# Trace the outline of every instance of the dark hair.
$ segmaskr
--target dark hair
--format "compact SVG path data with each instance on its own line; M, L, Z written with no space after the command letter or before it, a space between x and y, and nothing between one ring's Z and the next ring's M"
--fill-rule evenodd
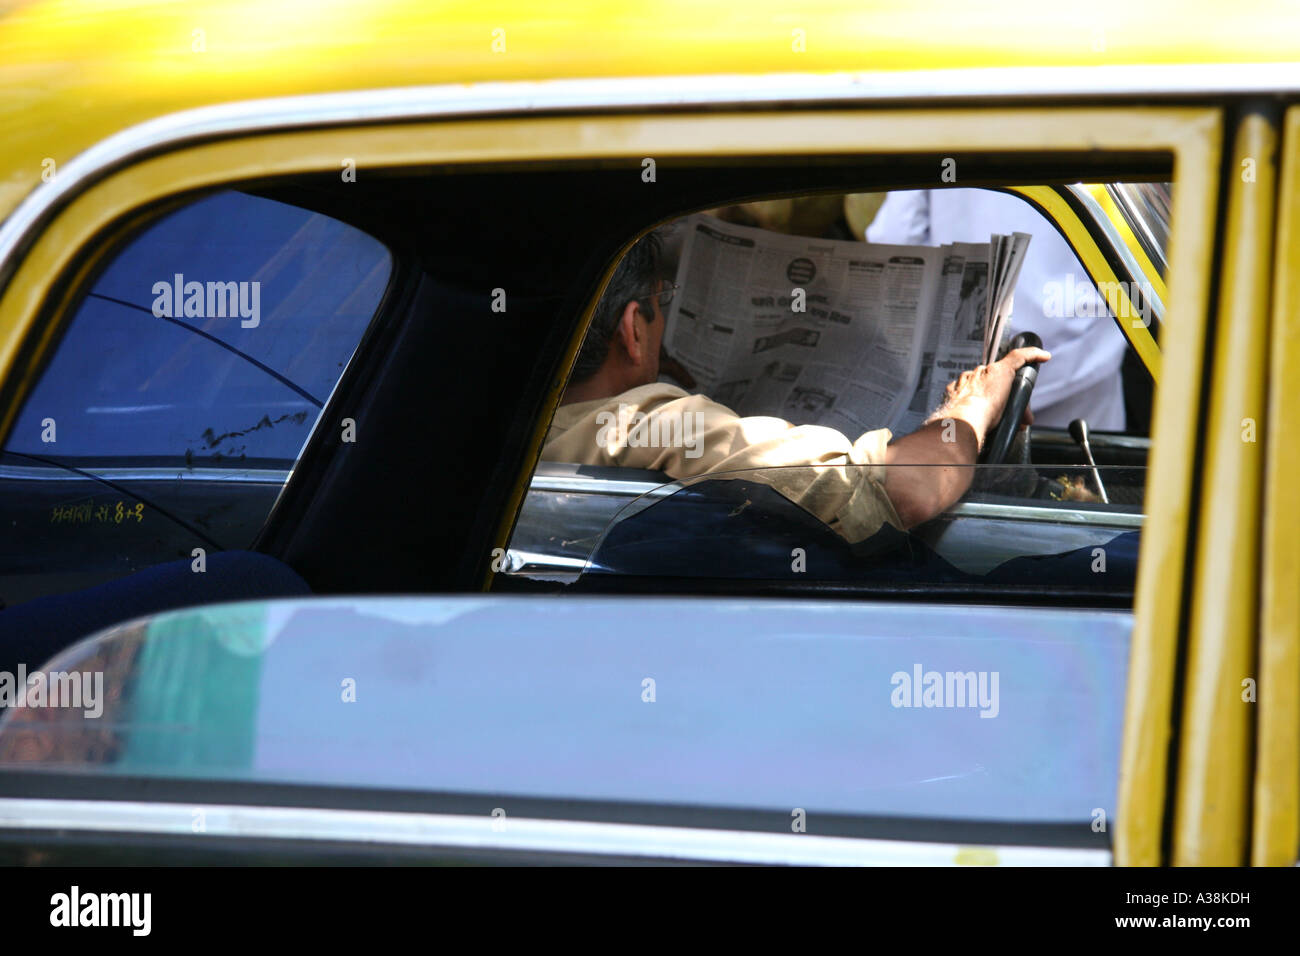
M652 321L655 313L653 301L648 296L655 291L657 282L662 278L663 236L657 229L637 241L621 260L597 306L572 372L571 382L580 383L594 376L606 360L620 318L628 303L637 300L639 310Z

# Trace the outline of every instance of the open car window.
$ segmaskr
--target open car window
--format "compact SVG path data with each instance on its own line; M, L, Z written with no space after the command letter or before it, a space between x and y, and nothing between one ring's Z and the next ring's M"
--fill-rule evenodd
M658 381L607 397L592 388L590 347L602 334L599 306L566 397L555 417L508 549L494 565L510 581L542 581L605 591L679 587L690 592L762 582L780 592L833 584L860 593L914 592L1128 604L1132 599L1146 475L1151 377L1120 327L1110 300L1082 268L1079 254L1038 207L1016 192L965 188L813 197L724 207L682 217L663 229L663 274L654 321L663 338ZM915 461L886 466L889 446L933 420L960 371L1004 354L1019 332L1033 331L1053 356L1038 369L1030 400L1033 421L995 462L969 463L965 494L941 511L903 525L884 489L886 467L906 477ZM1001 276L1011 242L1022 243L1015 269Z

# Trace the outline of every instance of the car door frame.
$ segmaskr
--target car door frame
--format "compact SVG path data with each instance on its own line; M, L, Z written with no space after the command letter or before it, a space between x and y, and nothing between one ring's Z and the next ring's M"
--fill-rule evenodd
M1178 186L1174 199L1171 275L1179 278L1162 347L1167 370L1156 396L1155 427L1162 440L1153 448L1148 485L1160 489L1149 510L1139 570L1116 841L1119 862L1150 863L1161 861L1160 838L1167 802L1168 745L1175 723L1173 689L1184 594L1168 582L1183 582L1194 507L1191 464L1197 457L1200 396L1218 189L1221 111L1216 105L1060 105L946 106L854 104L827 79L827 95L817 109L761 110L740 94L713 100L711 111L681 111L679 99L649 96L621 113L598 113L599 87L575 101L569 88L552 100L532 89L475 103L473 92L451 91L438 101L377 93L302 98L294 104L240 104L170 117L124 133L68 164L55 182L39 188L0 229L0 434L7 431L85 283L117 237L154 215L151 207L197 191L296 174L337 170L340 156L355 156L359 166L418 166L436 162L481 163L583 159L630 160L656 155L663 162L702 156L809 155L840 152L957 156L1015 151L1049 154L1141 150L1172 154ZM539 404L533 437L515 487L500 508L500 524L480 557L486 585L492 547L505 548L545 433L590 316L590 305L577 322L561 372ZM784 104L769 88L764 106ZM817 101L806 95L786 107Z
M1279 179L1274 253L1272 258L1270 327L1267 345L1267 395L1263 433L1262 518L1260 525L1257 684L1256 722L1250 860L1253 865L1295 866L1300 848L1300 586L1300 535L1300 498L1295 491L1295 477L1300 471L1300 446L1293 437L1300 432L1300 403L1296 399L1294 384L1300 377L1300 106L1292 106L1283 115L1277 175Z

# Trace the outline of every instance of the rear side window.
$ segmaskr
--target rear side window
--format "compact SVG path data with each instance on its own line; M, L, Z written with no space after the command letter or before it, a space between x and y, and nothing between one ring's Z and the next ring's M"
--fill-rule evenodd
M245 548L257 534L380 303L392 274L392 256L380 241L335 219L265 198L231 191L204 198L154 223L117 254L80 304L51 361L26 402L0 457L6 588L0 596L9 603L102 580L189 554L192 548Z

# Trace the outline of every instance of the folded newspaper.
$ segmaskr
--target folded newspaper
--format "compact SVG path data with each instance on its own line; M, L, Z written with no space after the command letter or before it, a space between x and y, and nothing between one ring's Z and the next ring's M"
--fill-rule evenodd
M1031 237L1027 234L993 235L988 243L953 243L942 246L904 246L799 237L731 224L704 213L685 220L676 278L679 288L668 317L665 347L695 378L700 392L744 415L773 415L801 424L820 424L836 428L852 438L870 429L889 426L897 436L913 430L943 402L945 385L964 370L995 359L999 353L1017 279Z

